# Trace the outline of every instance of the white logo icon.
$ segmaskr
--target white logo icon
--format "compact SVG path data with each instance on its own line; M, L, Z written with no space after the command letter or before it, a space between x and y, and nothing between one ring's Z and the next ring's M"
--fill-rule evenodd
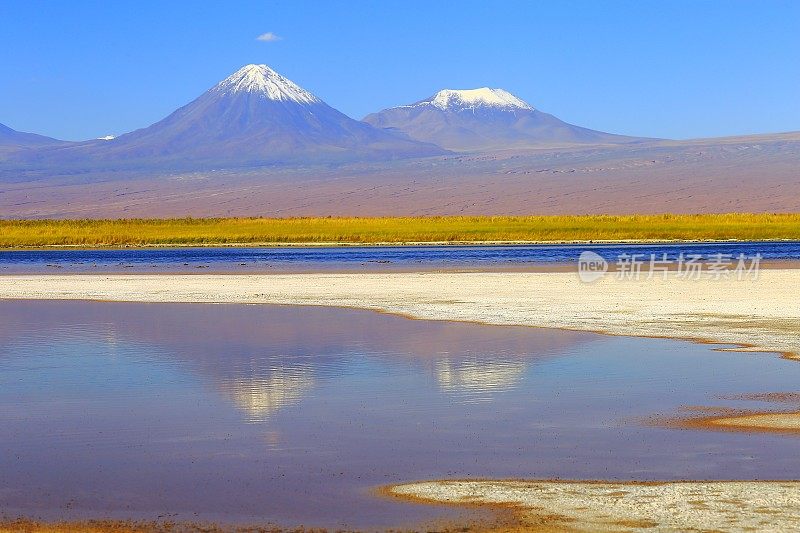
M601 278L608 271L608 263L603 257L596 253L591 251L583 251L580 255L578 261L578 273L581 281L589 283L593 282Z

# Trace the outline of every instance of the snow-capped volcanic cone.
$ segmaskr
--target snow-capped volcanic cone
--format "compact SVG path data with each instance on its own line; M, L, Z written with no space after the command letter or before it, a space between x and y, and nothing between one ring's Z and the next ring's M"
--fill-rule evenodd
M444 153L439 147L398 136L348 117L265 65L251 64L243 67L204 93L200 97L151 126L110 139L89 141L66 149L40 151L35 159L44 164L61 163L119 168L155 168L244 166L289 163L296 165L321 162L386 159L426 156Z
M183 158L245 162L302 162L320 159L387 158L433 155L442 152L437 147L404 139L350 118L327 105L323 101L265 65L250 65L243 67L196 99L150 127L130 133L103 143L111 152L129 157Z
M387 109L367 116L364 121L374 126L390 131L402 133L413 139L434 143L445 148L455 150L476 150L518 147L549 146L579 143L611 143L630 142L637 139L592 130L568 124L551 115L537 110L521 99L502 89L480 88L468 90L442 90L429 98L412 104Z

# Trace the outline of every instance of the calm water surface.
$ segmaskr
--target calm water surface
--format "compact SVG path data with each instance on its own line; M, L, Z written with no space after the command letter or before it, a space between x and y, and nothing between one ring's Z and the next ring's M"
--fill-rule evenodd
M564 331L410 320L366 311L305 307L33 301L1 301L0 316L0 513L47 518L106 517L197 519L234 523L261 522L370 528L415 523L454 511L382 500L369 492L381 484L432 478L495 477L638 479L731 479L800 478L796 437L649 428L640 419L657 414L674 414L681 405L752 406L716 397L743 393L793 391L800 380L800 364L769 354L720 353L706 346L679 341L611 337Z
M160 248L140 249L0 251L0 274L22 273L99 272L226 272L371 271L404 271L454 268L459 269L487 269L518 268L559 263L575 264L581 252L589 248L613 263L621 253L638 254L648 259L652 253L661 258L663 253L674 260L680 253L701 255L706 258L719 253L753 257L759 252L765 260L800 260L800 242L758 242L754 243L698 243L635 245L598 245L432 246L294 247Z

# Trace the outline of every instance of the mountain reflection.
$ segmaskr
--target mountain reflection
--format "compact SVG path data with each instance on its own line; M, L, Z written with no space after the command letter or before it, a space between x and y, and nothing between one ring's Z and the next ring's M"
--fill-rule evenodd
M466 402L490 401L495 394L510 390L518 385L528 365L525 361L457 360L443 359L436 362L435 367L436 377L441 390L457 397Z
M300 367L282 367L270 369L267 375L242 376L234 378L221 380L217 388L226 396L245 414L248 421L253 422L264 422L273 414L284 407L298 402L309 391L313 388L315 382L310 367L298 366Z
M298 406L320 386L358 372L391 372L397 364L420 375L432 375L439 393L463 402L487 402L519 385L527 367L547 357L554 357L594 338L591 334L523 327L487 326L456 322L415 320L363 310L302 306L114 303L71 301L0 301L0 344L24 339L41 332L63 329L103 330L109 355L122 341L152 348L139 351L150 359L171 364L196 377L235 406L249 422L267 422L283 409Z

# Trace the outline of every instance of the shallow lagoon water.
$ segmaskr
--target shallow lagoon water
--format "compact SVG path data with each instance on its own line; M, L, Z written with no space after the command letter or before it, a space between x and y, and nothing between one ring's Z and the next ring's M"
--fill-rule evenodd
M210 520L228 523L266 522L371 528L412 524L439 516L454 517L454 511L380 499L370 491L383 484L434 478L501 477L600 479L783 479L800 477L796 437L655 428L642 423L649 416L675 413L683 404L752 407L752 403L718 399L748 393L793 391L800 380L800 364L769 354L726 353L683 341L614 337L556 330L414 320L366 311L316 307L29 301L2 301L0 311L0 512L48 519L94 517Z

